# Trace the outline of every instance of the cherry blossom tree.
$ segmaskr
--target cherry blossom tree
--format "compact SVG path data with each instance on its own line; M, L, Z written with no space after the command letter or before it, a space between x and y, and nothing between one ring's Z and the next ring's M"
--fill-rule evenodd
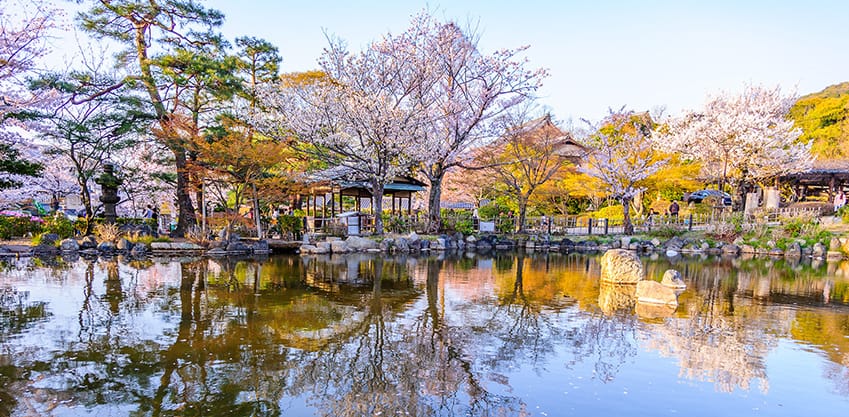
M400 88L414 84L410 79L422 76L408 71L407 63L394 59L394 44L388 39L372 43L358 54L349 53L343 42L333 39L319 61L323 74L304 83L290 83L281 90L273 91L265 95L263 106L268 112L262 126L263 132L280 140L287 141L295 137L307 144L303 149L329 166L340 167L348 172L350 177L370 184L375 215L375 228L378 235L384 231L381 217L384 186L400 175L409 174L418 157L425 152L426 142L421 139L423 127L427 120L422 101L413 88Z
M583 142L591 150L588 157L579 169L583 173L598 179L611 197L622 203L624 220L624 233L628 235L633 234L633 227L630 216L630 206L632 201L643 189L642 182L663 167L667 161L658 157L655 153L652 138L652 123L648 115L619 110L611 113L599 123L593 126L591 135Z
M442 182L447 172L470 162L467 150L501 134L496 118L513 107L529 99L547 75L544 69L527 69L528 61L520 56L528 48L504 49L486 55L478 46L478 34L471 30L464 30L456 22L439 22L428 12L421 12L413 18L408 30L401 35L391 39L394 57L408 66L411 72L422 76L408 79L415 84L405 88L414 88L428 114L429 122L424 126L423 137L427 144L419 171L429 182L429 210L430 230L435 231L439 228Z
M665 150L681 153L684 157L701 162L706 177L716 180L720 189L724 188L729 179L735 179L742 190L747 182L768 180L786 173L806 169L812 161L810 145L798 141L801 133L787 117L789 110L795 101L795 97L783 95L779 87L771 88L747 85L741 93L735 95L726 93L709 97L703 108L672 119L660 129L655 141Z
M0 92L0 161L0 188L21 186L23 181L40 173L40 166L32 161L39 157L34 149L23 145L25 140L22 135L29 127L22 114L28 108L39 105L44 98L33 94L27 88L26 78L36 70L39 59L48 52L48 42L50 32L57 28L60 11L48 3L36 0L28 1L5 0L0 7Z

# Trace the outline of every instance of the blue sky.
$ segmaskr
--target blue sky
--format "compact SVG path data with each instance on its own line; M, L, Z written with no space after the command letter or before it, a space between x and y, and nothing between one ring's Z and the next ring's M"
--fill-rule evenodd
M350 48L355 51L387 32L403 32L413 14L426 7L445 19L474 23L481 33L480 46L486 51L530 44L526 54L532 66L548 68L551 74L543 86L541 102L559 119L601 118L609 108L623 107L640 111L665 106L668 114L702 105L706 94L740 90L746 82L770 85L780 84L785 90L806 94L849 79L849 1L806 0L792 1L704 1L545 1L455 0L443 2L425 1L364 1L215 0L203 2L228 16L222 30L229 39L244 35L262 37L280 47L285 72L313 69L326 41L323 30L347 40Z

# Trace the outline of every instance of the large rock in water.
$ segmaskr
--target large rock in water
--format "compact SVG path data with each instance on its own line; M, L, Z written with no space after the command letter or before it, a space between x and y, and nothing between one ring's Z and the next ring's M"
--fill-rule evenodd
M655 281L647 280L637 282L636 291L637 303L663 304L668 305L677 305L677 295L674 289L663 285Z
M676 289L682 289L686 288L686 284L685 284L679 271L672 269L668 269L664 274L662 278L661 284L668 287Z
M80 249L79 245L77 241L73 239L65 239L61 241L60 246L60 250L64 252L68 252L77 251Z
M617 283L636 283L642 280L644 276L644 269L642 263L634 252L621 249L613 249L606 252L601 259L601 280L606 282Z

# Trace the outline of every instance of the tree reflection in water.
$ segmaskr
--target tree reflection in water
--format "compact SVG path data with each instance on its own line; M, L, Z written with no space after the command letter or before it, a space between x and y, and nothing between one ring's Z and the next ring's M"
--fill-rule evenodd
M75 260L47 269L31 264L13 265L0 276L0 415L61 414L75 408L75 414L154 415L310 415L345 416L405 414L425 416L460 415L530 415L528 399L517 392L517 371L527 370L538 376L590 366L597 380L608 385L632 365L643 347L677 359L681 378L711 382L720 391L749 390L753 381L766 393L769 386L765 360L781 339L796 340L820 348L828 359L822 374L845 396L849 396L849 313L846 275L838 265L824 278L825 267L743 260L675 261L689 285L672 316L641 320L634 312L633 291L599 286L596 258L577 255L500 255L492 257L439 256L416 258L359 255L258 259L199 259L180 262L131 262L123 259ZM662 261L648 263L648 276L656 280L671 263Z

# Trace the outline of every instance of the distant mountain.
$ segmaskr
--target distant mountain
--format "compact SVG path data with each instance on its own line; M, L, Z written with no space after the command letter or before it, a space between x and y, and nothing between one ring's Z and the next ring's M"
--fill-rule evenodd
M813 141L812 150L817 159L843 159L849 157L849 81L830 86L819 92L800 97L790 111L790 117L803 132L801 139L805 141Z

